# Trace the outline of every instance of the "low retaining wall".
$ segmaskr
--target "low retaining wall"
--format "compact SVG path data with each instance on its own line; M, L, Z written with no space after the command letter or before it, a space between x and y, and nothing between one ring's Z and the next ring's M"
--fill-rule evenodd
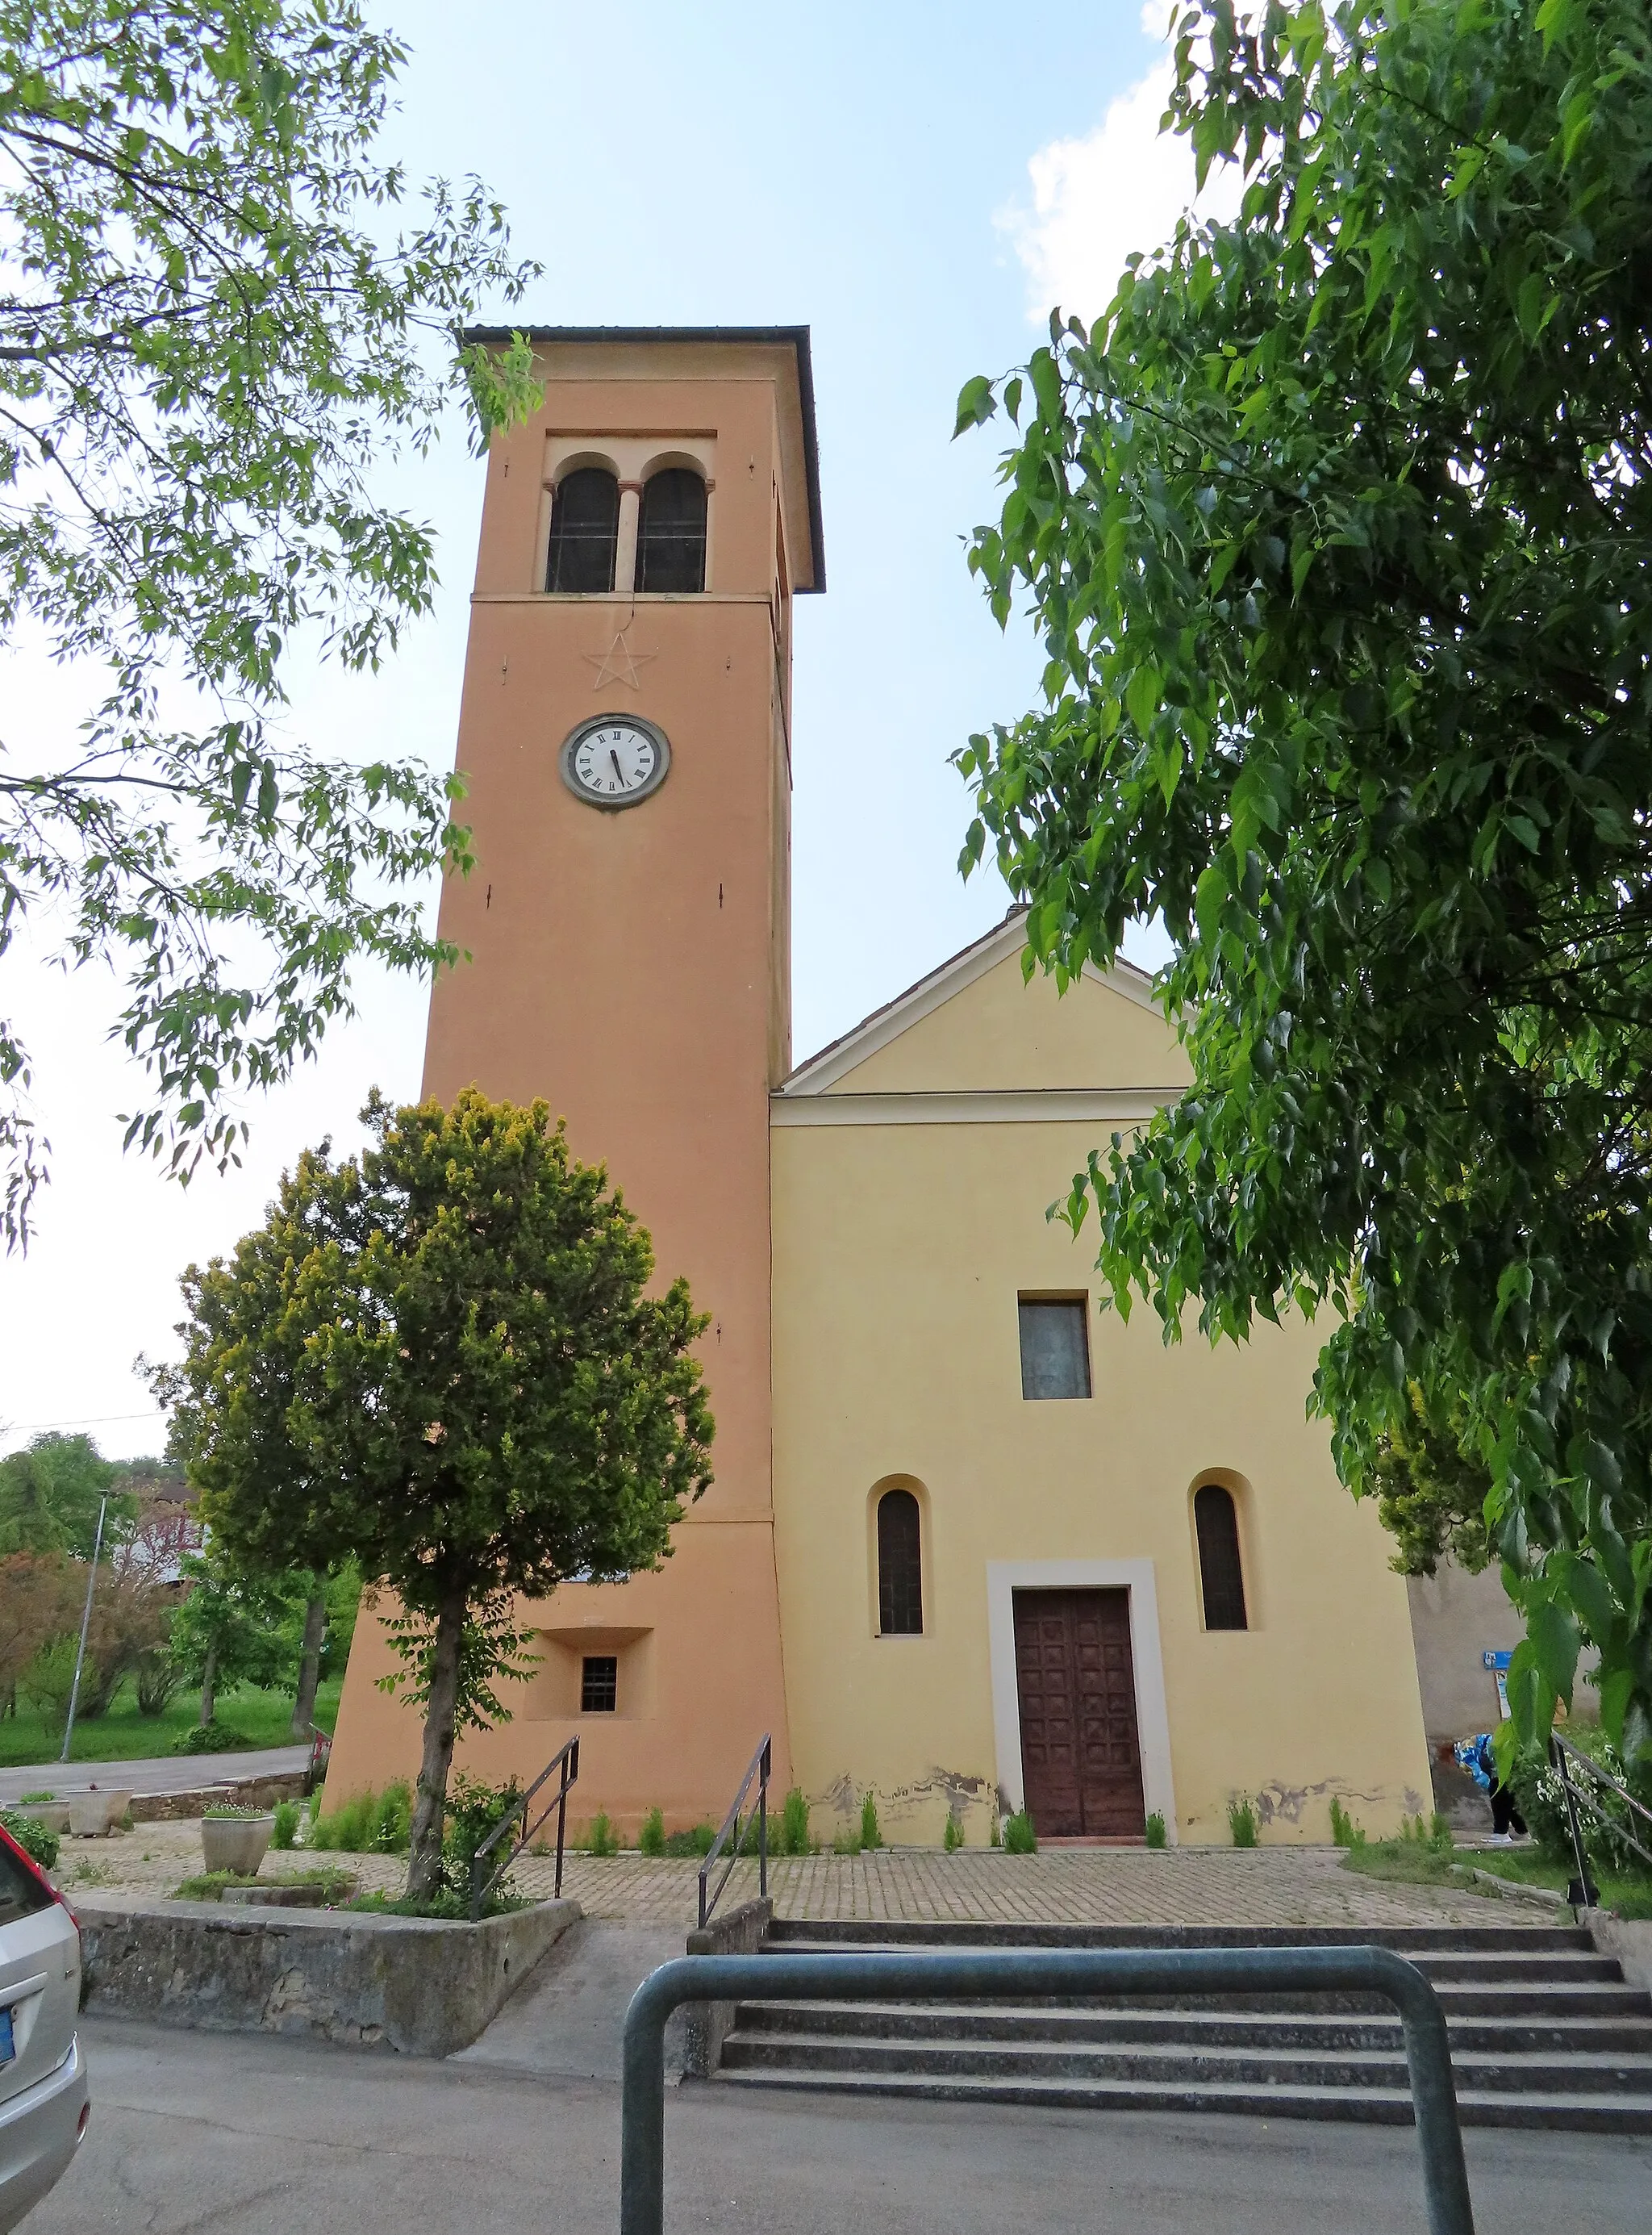
M773 1901L761 1897L741 1904L703 1929L689 1933L685 1951L689 1956L758 1953L773 1917ZM708 2079L717 2071L723 2043L734 2026L736 2006L731 2002L699 2002L684 2006L685 2025L683 2068L686 2075Z
M341 1911L225 1908L212 1902L142 1902L76 1897L82 1944L84 2006L90 2009L204 2029L301 2035L347 2044L441 2057L471 2043L582 1910L571 1899L543 1903L475 1924Z
M199 1819L208 1807L227 1806L270 1809L281 1800L304 1799L308 1783L306 1772L233 1780L164 1793L129 1793L121 1812L135 1822ZM71 1830L71 1811L95 1807L106 1798L101 1790L88 1788L60 1800L14 1806L16 1812L36 1818L48 1828L61 1833Z
M180 1819L200 1817L208 1807L229 1805L268 1809L284 1799L298 1799L305 1797L309 1782L306 1772L298 1772L279 1775L245 1779L166 1793L134 1793L129 1808L134 1822Z
M1583 1913L1597 1953L1617 1959L1627 1982L1643 1989L1652 1990L1652 1919L1627 1919L1593 1908Z

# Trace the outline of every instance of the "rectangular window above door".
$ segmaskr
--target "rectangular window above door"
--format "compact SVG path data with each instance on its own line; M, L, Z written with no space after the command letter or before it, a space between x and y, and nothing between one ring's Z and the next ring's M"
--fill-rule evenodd
M1084 1298L1044 1299L1022 1296L1019 1301L1019 1314L1022 1396L1026 1399L1087 1399L1092 1394L1087 1338L1087 1300Z

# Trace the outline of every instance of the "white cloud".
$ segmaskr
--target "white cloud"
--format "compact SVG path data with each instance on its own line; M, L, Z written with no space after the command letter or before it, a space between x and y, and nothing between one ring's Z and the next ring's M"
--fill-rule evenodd
M1088 322L1107 305L1131 252L1152 251L1171 239L1179 219L1195 201L1194 162L1186 140L1159 129L1173 83L1173 60L1167 43L1146 74L1111 102L1100 124L1085 136L1054 141L1035 153L1028 164L1032 205L1015 205L998 219L1028 274L1030 317L1041 325L1055 305ZM1197 206L1203 216L1227 216L1237 211L1240 189L1236 171L1218 168L1211 174ZM1151 0L1140 16L1145 35L1163 40L1166 10Z

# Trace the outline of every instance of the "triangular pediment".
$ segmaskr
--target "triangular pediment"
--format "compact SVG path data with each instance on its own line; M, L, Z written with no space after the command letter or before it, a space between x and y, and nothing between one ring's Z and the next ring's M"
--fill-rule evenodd
M1025 914L1021 910L796 1069L780 1091L783 1098L843 1095L979 1094L1137 1091L1164 1096L1184 1089L1191 1075L1177 1035L1156 1006L1148 976L1124 961L1107 973L1087 968L1061 993L1051 976L1022 977Z

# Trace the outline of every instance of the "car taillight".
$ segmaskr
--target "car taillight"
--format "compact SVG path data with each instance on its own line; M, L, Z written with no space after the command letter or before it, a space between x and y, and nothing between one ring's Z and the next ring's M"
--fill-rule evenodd
M0 1843L26 1871L32 1876L53 1901L63 1907L79 1933L78 1919L63 1893L52 1881L46 1872L8 1831L0 1825Z

